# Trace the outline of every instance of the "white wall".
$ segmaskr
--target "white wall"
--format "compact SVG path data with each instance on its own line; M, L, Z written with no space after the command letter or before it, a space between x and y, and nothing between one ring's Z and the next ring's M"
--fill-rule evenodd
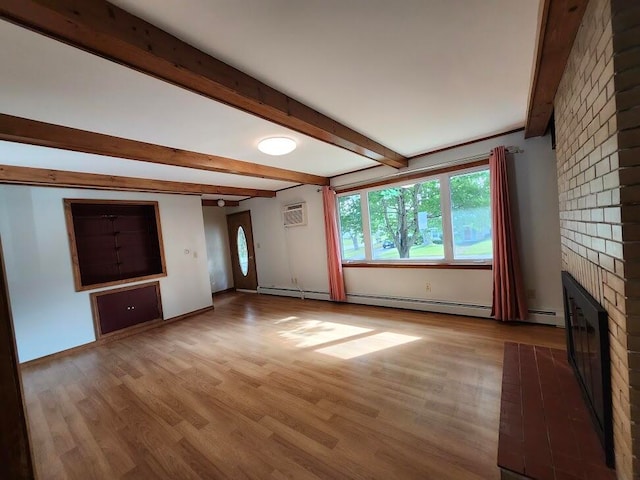
M263 288L280 288L300 290L311 292L328 292L328 276L322 198L317 186L306 185L278 192L276 198L258 198L242 201L239 207L229 208L230 212L251 211L258 279L259 286ZM302 201L307 203L308 225L286 228L283 225L282 206Z
M226 217L226 209L218 207L203 207L203 214L206 244L208 261L209 276L211 291L213 293L228 289L234 287L229 245L227 224Z
M19 357L22 362L91 342L95 337L88 291L75 292L70 253L63 207L63 198L89 198L131 200L158 200L167 272L167 276L160 279L160 285L164 318L169 318L210 306L211 300L201 202L199 197L189 196L1 185L0 190L0 230Z
M516 173L511 178L512 200L517 208L518 236L525 286L529 295L529 310L558 311L560 324L564 325L564 317L561 278L561 248L556 160L555 153L550 146L550 137L539 137L512 144L522 146L525 152L515 155L510 173Z
M560 241L555 156L548 137L525 140L522 131L493 139L412 160L407 171L430 166L443 166L462 159L487 153L497 145L517 146L525 151L511 157L513 168L512 181L525 283L530 294L529 309L552 313L551 315L531 313L530 320L548 323L562 324L562 303L560 269ZM251 209L255 240L261 247L256 252L259 285L261 289L295 289L300 287L308 291L328 292L328 286L321 195L313 185L280 191L275 199L254 199L242 202L237 211ZM448 311L488 317L491 303L492 285L492 274L490 270L473 270L354 268L346 267L345 280L349 301L362 303L383 304L437 311ZM286 233L282 225L280 210L283 204L306 200L309 208L309 226L289 229ZM397 171L388 167L380 167L334 178L331 183L336 186L387 175ZM380 302L372 297L396 297ZM470 308L456 308L451 304L465 304ZM426 282L431 283L431 292L426 291ZM297 275L298 286L290 278ZM289 264L294 274L289 275Z

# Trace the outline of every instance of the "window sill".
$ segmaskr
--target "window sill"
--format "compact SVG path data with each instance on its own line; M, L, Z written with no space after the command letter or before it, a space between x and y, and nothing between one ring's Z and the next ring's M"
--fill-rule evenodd
M492 270L492 263L431 263L409 262L405 263L395 262L374 262L342 262L343 268L410 268L433 269L451 269L474 270Z

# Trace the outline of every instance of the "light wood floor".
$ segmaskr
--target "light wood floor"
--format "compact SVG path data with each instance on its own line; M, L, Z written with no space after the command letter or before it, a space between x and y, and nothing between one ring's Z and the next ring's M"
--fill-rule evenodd
M247 294L229 294L215 301L217 310L104 345L23 369L23 381L37 471L40 479L213 479L217 478L260 479L499 479L496 461L503 346L505 340L564 348L564 330L549 327L504 325L493 321L397 310Z

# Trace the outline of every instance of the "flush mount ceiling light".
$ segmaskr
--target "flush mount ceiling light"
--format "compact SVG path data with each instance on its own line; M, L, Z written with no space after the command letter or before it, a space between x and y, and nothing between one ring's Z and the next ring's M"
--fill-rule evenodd
M217 201L217 205L220 207L224 207L225 205L225 200L221 199L220 199Z
M286 155L296 149L297 144L293 139L285 137L272 137L261 140L258 144L258 149L263 153L274 156Z

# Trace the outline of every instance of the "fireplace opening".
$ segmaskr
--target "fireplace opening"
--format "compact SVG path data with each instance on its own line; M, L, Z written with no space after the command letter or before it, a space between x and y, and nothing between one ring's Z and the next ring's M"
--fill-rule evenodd
M615 463L614 454L612 408L611 385L611 370L607 311L565 270L562 275L568 360L578 380L586 404L591 415L593 425L603 447L607 466L613 468Z

